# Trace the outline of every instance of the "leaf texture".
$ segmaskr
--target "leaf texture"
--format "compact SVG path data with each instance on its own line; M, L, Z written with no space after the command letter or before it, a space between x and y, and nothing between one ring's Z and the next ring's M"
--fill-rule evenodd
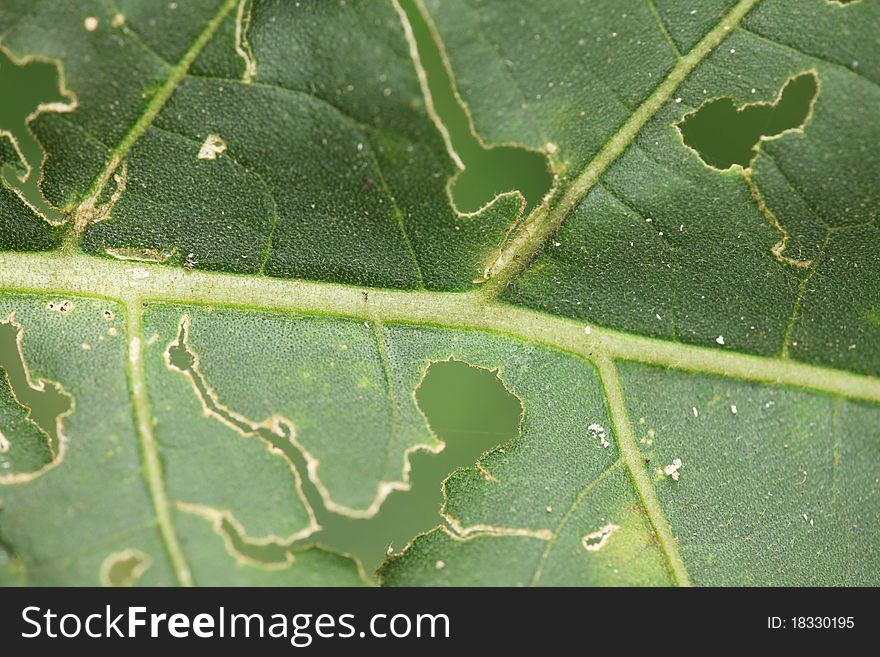
M0 584L144 585L877 585L880 487L880 268L878 226L880 44L872 27L880 18L877 0L673 0L519 3L484 0L290 3L279 0L201 0L160 6L143 1L12 2L0 7L0 49L19 67L45 61L57 66L58 97L35 108L26 125L46 153L42 163L27 160L13 131L0 133L0 306L3 377L0 381ZM408 488L412 455L444 448L415 395L432 364L452 358L493 372L523 409L519 434L446 478L440 523L386 559L377 572L321 533L321 513L368 527L389 496ZM526 218L524 197L512 188L469 215L455 209L454 180L466 166L433 102L412 21L426 21L474 137L487 149L521 147L543 155L554 178L546 197ZM809 76L816 88L802 124L757 141L747 165L713 168L682 137L681 123L719 98L737 107L771 105L797 76ZM39 176L46 209L21 190L27 172ZM49 399L55 414L36 411Z

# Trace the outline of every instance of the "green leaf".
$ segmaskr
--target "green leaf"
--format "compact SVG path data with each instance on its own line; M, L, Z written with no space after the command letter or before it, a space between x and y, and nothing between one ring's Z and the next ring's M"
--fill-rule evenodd
M879 159L880 44L870 30L880 18L877 1L786 0L511 3L492 1L296 3L265 0L202 0L158 6L142 0L34 4L20 0L0 7L0 71L48 77L53 87L0 133L0 394L0 584L463 585L848 585L878 584L880 424ZM519 429L446 478L441 513L399 520L412 540L373 571L421 465L454 439L428 416L419 393L438 362L467 362L520 411ZM485 199L474 203L475 176L487 167ZM528 190L514 187L533 163ZM725 140L706 141L706 133L727 129Z

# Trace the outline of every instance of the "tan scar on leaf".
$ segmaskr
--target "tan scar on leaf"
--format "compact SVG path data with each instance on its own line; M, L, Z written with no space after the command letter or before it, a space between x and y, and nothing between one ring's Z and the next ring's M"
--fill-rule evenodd
M78 235L89 225L103 221L109 218L114 207L122 196L126 188L128 177L128 162L122 162L118 173L113 173L112 177L116 186L107 202L99 205L97 196L91 196L82 203L76 210L74 224L74 233ZM119 167L119 163L115 164L114 171Z
M581 543L585 550L590 551L597 551L603 548L610 539L614 532L618 530L619 526L613 523L609 523L597 530L582 536Z
M196 157L201 160L215 160L221 154L227 150L227 145L223 139L218 134L209 134L202 144Z
M235 50L238 56L241 57L245 64L245 69L242 76L242 81L246 84L251 83L253 78L256 74L256 62L249 42L247 36L250 26L253 6L252 0L241 0L237 8L235 34Z
M113 248L109 247L104 250L110 256L120 260L160 263L163 263L169 260L170 255L157 249L133 247L127 247Z

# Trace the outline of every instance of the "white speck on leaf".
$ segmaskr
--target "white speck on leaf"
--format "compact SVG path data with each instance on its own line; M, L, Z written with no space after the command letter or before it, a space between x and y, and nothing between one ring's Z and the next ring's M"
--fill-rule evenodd
M680 477L679 469L682 467L682 462L680 458L675 458L672 463L672 464L665 466L663 470L665 474L671 477L674 481L678 481Z
M719 335L715 340L716 343L720 345L724 345L725 343L725 339L723 335Z
M735 405L731 405L730 408L731 413L735 416L738 412L737 406Z
M599 447L606 448L610 446L610 443L607 439L604 427L598 423L592 423L587 428L593 440L599 440Z
M90 16L85 18L84 22L84 26L87 31L92 32L96 31L99 26L99 22L98 17Z

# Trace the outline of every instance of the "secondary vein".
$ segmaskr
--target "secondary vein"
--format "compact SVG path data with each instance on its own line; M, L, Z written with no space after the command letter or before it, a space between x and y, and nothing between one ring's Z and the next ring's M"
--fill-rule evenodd
M628 419L623 390L619 380L615 363L609 357L599 357L596 361L607 399L620 453L630 473L635 488L661 548L667 560L673 578L679 586L691 586L690 578L674 537L643 465L637 444Z
M129 344L128 370L132 401L141 448L144 474L153 505L160 533L173 570L180 586L194 586L191 572L177 536L171 515L171 510L165 489L159 452L152 426L152 417L148 403L141 355L140 326L140 313L141 303L136 297L124 300L126 311L126 328Z
M606 169L625 151L648 121L668 102L677 88L686 78L728 35L760 0L742 0L691 50L680 58L667 76L608 141L571 184L568 189L552 207L545 205L536 209L524 223L519 231L502 249L496 261L489 266L486 273L485 295L498 296L511 281L537 254L548 240L553 237L583 197L592 189Z
M155 93L138 119L110 153L107 161L83 196L75 212L74 231L77 235L87 226L95 210L95 206L105 187L133 147L154 121L159 113L188 73L189 69L230 12L237 4L236 0L226 0L174 67L170 68L168 76L163 84Z

